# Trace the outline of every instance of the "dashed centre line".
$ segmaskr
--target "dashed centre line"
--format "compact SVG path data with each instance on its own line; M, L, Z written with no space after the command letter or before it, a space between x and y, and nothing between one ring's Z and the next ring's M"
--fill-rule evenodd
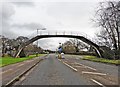
M64 62L59 59L57 59L67 66L73 70L77 72L78 70L68 64Z
M93 79L91 79L93 82L103 87L107 87L105 86L101 83Z
M90 74L101 75L107 75L107 74L94 72L90 72L82 71L82 74Z
M78 70L74 68L68 64L64 62L63 63L72 69L77 72Z

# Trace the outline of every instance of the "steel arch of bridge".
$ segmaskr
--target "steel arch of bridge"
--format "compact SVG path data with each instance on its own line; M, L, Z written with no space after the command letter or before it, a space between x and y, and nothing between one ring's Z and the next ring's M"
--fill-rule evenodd
M15 55L15 57L18 57L20 53L22 50L23 49L28 45L31 43L32 43L37 40L40 39L45 38L58 37L72 38L75 38L80 40L88 44L93 46L94 47L96 51L99 56L99 57L103 57L102 52L103 54L103 52L98 45L90 40L83 36L77 35L79 34L75 35L71 34L68 35L64 33L65 34L60 34L56 33L55 35L49 33L45 35L42 34L41 36L41 34L36 36L35 36L23 44L20 45Z

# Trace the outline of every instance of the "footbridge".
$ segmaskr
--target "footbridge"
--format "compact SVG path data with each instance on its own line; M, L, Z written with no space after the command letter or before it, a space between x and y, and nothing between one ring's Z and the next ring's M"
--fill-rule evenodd
M71 31L41 31L43 32L39 32L32 34L32 35L30 39L24 43L20 45L15 55L15 57L18 57L21 51L28 45L38 40L38 39L47 38L58 37L71 38L75 38L80 40L92 46L93 46L96 51L96 53L100 56L98 57L103 57L103 55L102 55L104 51L95 43L94 39L93 39L89 36L87 34L78 32L79 31L73 31L75 32Z

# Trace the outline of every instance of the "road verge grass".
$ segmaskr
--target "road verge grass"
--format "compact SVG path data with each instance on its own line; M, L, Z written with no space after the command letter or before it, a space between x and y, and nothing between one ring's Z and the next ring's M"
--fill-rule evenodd
M18 63L19 62L23 62L23 61L31 59L36 57L36 55L32 55L25 57L21 58L17 58L9 57L0 57L0 67L6 66L12 64ZM40 54L37 56L42 56L46 54Z
M93 61L94 62L98 62L111 64L119 65L120 64L120 60L112 60L101 58L97 58L96 56L92 56L84 55L82 59L85 60Z

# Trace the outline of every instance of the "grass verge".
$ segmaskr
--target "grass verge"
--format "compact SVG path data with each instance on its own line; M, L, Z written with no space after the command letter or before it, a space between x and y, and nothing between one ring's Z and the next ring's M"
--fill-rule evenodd
M19 62L23 62L23 61L31 59L36 57L36 55L32 55L25 57L21 58L17 58L9 57L0 57L0 67L6 66L12 64L18 63ZM46 54L40 54L37 56L42 56Z
M96 56L92 56L84 55L82 59L85 60L87 60L97 62L105 63L118 65L120 64L120 60L112 60L101 58L97 58Z

